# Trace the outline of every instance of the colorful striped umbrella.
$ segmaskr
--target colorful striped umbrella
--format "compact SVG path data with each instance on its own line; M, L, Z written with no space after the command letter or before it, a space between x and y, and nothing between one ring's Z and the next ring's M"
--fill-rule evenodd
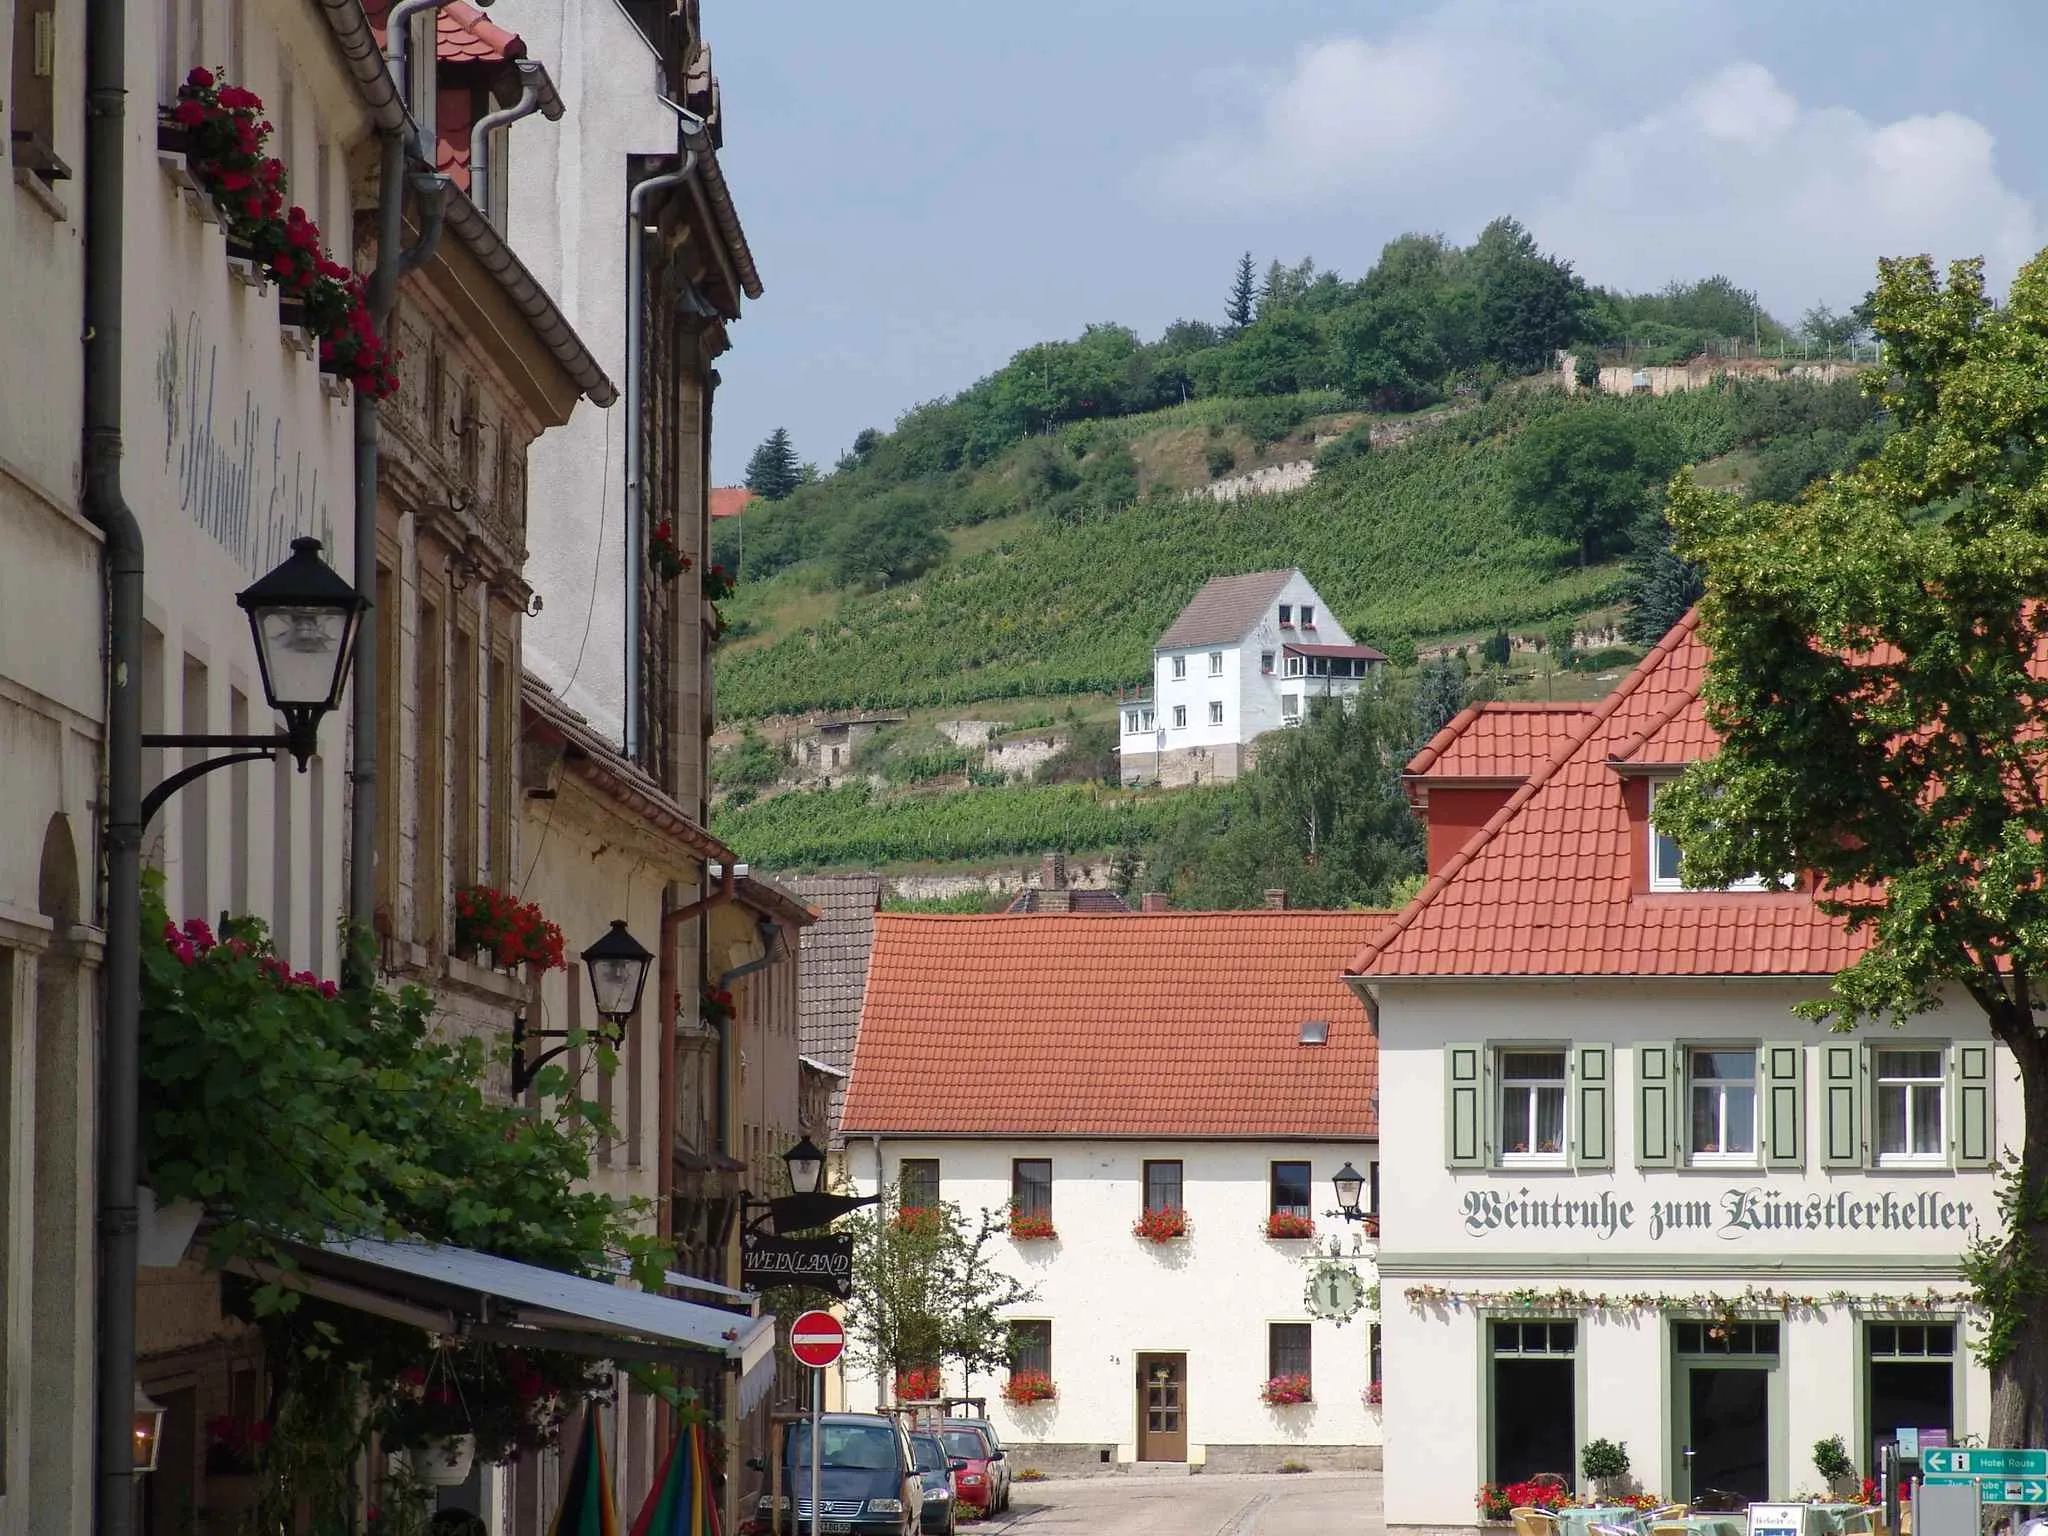
M631 1528L630 1536L722 1536L707 1437L702 1424L691 1424L679 1435L646 1502Z
M584 1428L579 1445L564 1482L562 1502L553 1524L549 1528L549 1536L620 1536L620 1527L611 1492L611 1478L598 1415L594 1406L586 1411Z

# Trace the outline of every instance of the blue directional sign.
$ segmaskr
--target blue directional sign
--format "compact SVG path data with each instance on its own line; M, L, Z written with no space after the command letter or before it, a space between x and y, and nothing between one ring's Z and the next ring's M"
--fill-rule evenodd
M1948 1486L1976 1483L1981 1503L2032 1506L2048 1504L2048 1478L2021 1477L2007 1478L1989 1475L1953 1474L1930 1474L1923 1479L1927 1485ZM2007 1454L2027 1455L2032 1453L2020 1452Z
M1938 1475L1994 1476L2007 1478L2048 1479L2048 1449L1988 1449L1928 1447L1921 1454L1922 1471L1932 1480Z

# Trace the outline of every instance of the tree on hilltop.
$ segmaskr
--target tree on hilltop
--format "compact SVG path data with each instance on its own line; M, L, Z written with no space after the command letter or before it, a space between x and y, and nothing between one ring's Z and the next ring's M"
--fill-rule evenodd
M1252 253L1247 249L1240 258L1226 308L1226 320L1233 329L1241 329L1250 324L1254 317L1257 288Z
M2002 311L1986 297L1981 260L1953 263L1944 284L1927 255L1882 261L1873 316L1891 371L1873 386L1896 429L1871 461L1812 485L1791 504L1713 494L1681 478L1669 498L1678 551L1706 573L1699 630L1709 652L1703 697L1721 749L1656 798L1656 824L1679 841L1688 880L1718 886L1762 870L1813 879L1822 909L1845 920L1864 948L1796 1013L1837 1030L1906 1022L1945 1006L1977 1011L2018 1067L2020 1125L1995 1125L2003 1062L1974 1058L1968 1031L1958 1031L1947 1125L1960 1167L2000 1168L1999 1215L1962 1264L1985 1315L1971 1347L1992 1374L1991 1445L2048 1445L2048 876L2048 679L2041 664L2048 637L2048 252L2021 269Z
M802 483L803 470L786 428L778 427L754 452L749 461L744 481L745 486L765 500L774 501L786 498Z

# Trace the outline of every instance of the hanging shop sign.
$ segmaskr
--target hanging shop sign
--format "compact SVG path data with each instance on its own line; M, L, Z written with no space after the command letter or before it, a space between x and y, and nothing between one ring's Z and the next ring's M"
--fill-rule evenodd
M804 1239L782 1238L750 1230L742 1233L741 1266L742 1286L757 1290L793 1286L805 1286L830 1293L843 1300L852 1296L853 1238L849 1235Z

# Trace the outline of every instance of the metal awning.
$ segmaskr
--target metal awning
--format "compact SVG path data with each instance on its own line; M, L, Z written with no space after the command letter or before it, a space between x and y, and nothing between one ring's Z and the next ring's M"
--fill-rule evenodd
M744 1413L774 1381L775 1318L645 1292L456 1247L358 1238L295 1247L297 1270L240 1260L233 1266L247 1274L342 1305L447 1335L617 1360L677 1364L716 1353L740 1376L740 1411Z

